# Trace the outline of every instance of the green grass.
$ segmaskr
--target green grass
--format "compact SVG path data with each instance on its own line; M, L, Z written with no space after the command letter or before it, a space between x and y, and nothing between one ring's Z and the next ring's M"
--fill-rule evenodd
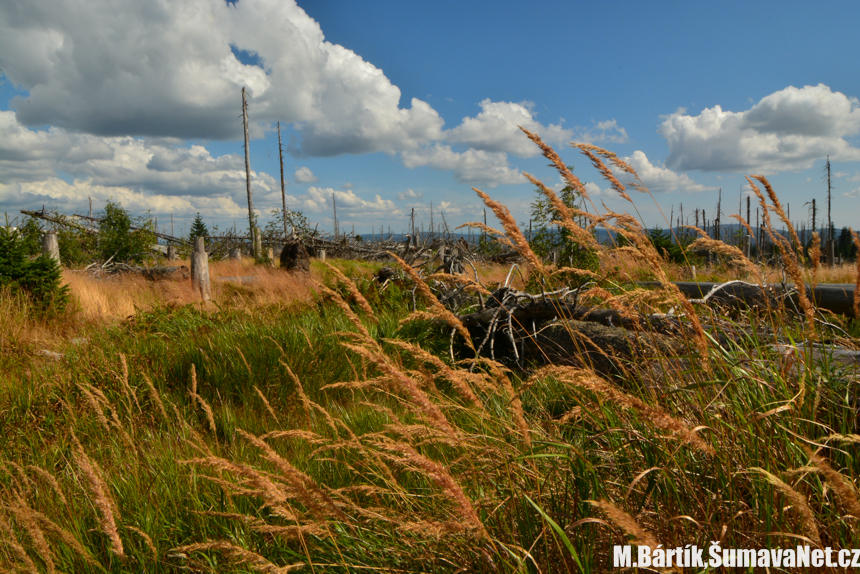
M803 535L796 510L753 467L781 476L810 500L824 544L847 549L859 543L852 520L844 520L842 504L816 473L785 474L809 463L800 445L832 435L857 434L854 375L829 362L789 369L784 358L753 337L712 352L710 374L690 364L665 381L632 370L622 389L693 427L716 452L710 455L689 446L645 415L590 388L554 377L510 376L520 393L532 443L528 447L513 420L510 399L496 379L496 390L474 387L484 405L478 410L459 398L453 384L403 351L386 346L389 357L441 408L457 436L438 431L397 385L382 382L363 388L322 390L329 383L373 380L381 371L341 345L355 329L341 310L322 302L277 312L203 311L191 306L143 312L120 326L89 334L86 346L68 346L64 362L32 364L27 380L4 380L0 408L0 426L7 430L1 449L0 493L6 509L20 500L78 540L101 567L92 566L44 525L53 563L64 572L174 572L187 568L220 571L253 571L251 564L224 550L175 551L182 546L223 540L281 566L312 561L321 571L358 571L365 567L412 571L567 571L602 572L611 560L611 545L626 538L587 501L607 499L630 514L667 547L722 539L724 548L794 544L776 532ZM296 479L240 434L240 430L256 436L290 428L315 433L268 439L275 451L336 501L345 514L315 510L294 493L288 505L308 530L300 539L289 531L296 523L276 514L271 498L229 469L235 464L287 486ZM377 298L379 324L364 322L375 341L398 337L447 355L446 332L427 323L399 324L411 306L410 295L393 291ZM100 467L118 512L119 533L127 557L118 559L101 525L101 515L74 455L73 435ZM463 526L462 510L444 482L396 446L405 445L442 466L467 496L487 534ZM48 568L23 520L7 509L6 521L39 572ZM830 463L848 476L857 476L858 464L850 447L829 450ZM212 408L216 431L212 433L204 409L190 396L192 364L197 372L198 393ZM23 564L12 544L0 545L0 557L11 566ZM308 399L319 406L306 409L284 363L296 374ZM57 479L66 503L31 466L46 470ZM167 411L165 420L143 377L152 380ZM105 397L94 410L82 388ZM120 356L127 357L129 392L124 385ZM281 536L259 531L262 524L281 529ZM761 416L794 399L793 408ZM135 529L149 535L156 555Z
M9 570L45 572L275 572L292 565L310 572L605 572L611 569L612 547L645 535L670 548L719 540L724 548L788 547L806 539L837 549L858 547L860 504L854 481L860 475L857 373L833 360L790 356L773 347L774 336L801 341L808 328L790 313L696 311L711 337L703 355L691 334L682 355L626 364L607 379L587 368L504 369L503 365L469 361L469 349L458 339L453 364L449 359L449 327L428 320L410 321L414 297L408 285L392 283L384 291L370 278L372 264L339 264L374 309L374 318L319 298L289 307L239 305L204 311L194 305L140 311L118 326L87 328L83 344L67 343L61 362L29 354L5 359L0 377L0 565ZM814 332L819 341L838 340L840 332L820 323ZM843 478L809 459L808 447L816 449ZM95 485L80 452L96 463ZM0 292L0 309L14 309L15 302ZM328 282L336 280L323 266L315 270ZM352 289L330 285L347 301ZM416 345L437 359L423 361ZM857 334L856 322L841 326Z

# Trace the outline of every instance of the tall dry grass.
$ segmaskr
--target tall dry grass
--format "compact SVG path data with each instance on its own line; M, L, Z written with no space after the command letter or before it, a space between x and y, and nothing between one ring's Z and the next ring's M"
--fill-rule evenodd
M97 323L121 320L134 315L139 310L147 310L163 305L186 305L200 302L199 296L192 287L190 279L170 279L162 281L150 281L141 276L133 274L123 274L98 278L87 272L65 270L63 278L70 288L73 300L78 303L81 316L87 321ZM278 269L255 265L250 260L210 262L210 276L212 283L212 298L223 304L241 307L246 306L287 305L294 302L306 302L312 300L312 289L315 273L310 278L300 274L286 273ZM185 261L175 261L174 265L190 265Z
M609 277L581 298L589 304L616 306L630 316L672 310L684 350L625 362L618 373L597 373L591 368L519 366L499 349L500 363L476 356L466 337L456 339L453 359L448 353L451 331L462 327L418 270L400 262L412 282L394 282L383 292L341 270L317 269L311 279L327 283L325 288L241 263L213 264L212 277L255 276L255 283L215 283L217 308L200 306L184 283L114 283L77 276L76 290L87 320L105 325L88 346L38 373L43 387L20 382L21 392L0 396L0 422L13 431L0 446L0 568L30 572L322 571L545 572L611 572L612 546L626 541L668 548L719 541L727 548L764 548L806 541L839 549L858 546L858 460L850 448L858 440L856 374L832 360L815 360L811 354L784 355L773 345L803 338L809 325L778 308L728 317L701 307L683 306L667 284L688 271L667 263L650 247L641 225L628 214L593 212L590 221L622 229L631 242L625 249L600 249L601 266ZM552 264L540 262L513 276L518 288L538 290L559 279ZM618 286L647 272L665 286L656 296ZM580 146L593 163L631 175L608 150ZM488 197L515 246L527 250L508 212ZM488 266L477 273L486 286L507 280L509 267ZM555 152L534 136L567 180L577 181ZM836 338L826 323L813 324L820 342ZM310 301L312 291L322 295L311 305L282 308L281 300ZM826 456L797 446L807 441L827 450ZM164 306L171 297L195 305ZM422 308L412 314L412 287ZM618 174L615 190L630 189ZM739 257L715 242L706 246Z

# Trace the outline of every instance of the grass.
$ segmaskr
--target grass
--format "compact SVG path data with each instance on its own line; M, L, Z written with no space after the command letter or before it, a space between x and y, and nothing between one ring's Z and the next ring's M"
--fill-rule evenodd
M517 369L470 357L467 343L457 338L458 362L448 359L448 327L433 318L453 321L418 290L418 320L405 320L413 311L409 282L391 283L383 292L371 278L373 266L335 261L339 273L315 263L309 280L246 264L213 264L212 277L255 276L255 283L215 282L214 304L200 305L185 282L96 281L79 274L66 274L78 306L67 315L39 322L28 312L26 300L0 292L2 369L0 380L0 562L6 570L29 572L461 572L605 572L611 569L613 543L663 544L664 549L719 540L724 548L789 547L799 542L845 549L859 546L857 372L827 358L776 349L765 330L826 341L838 337L830 328L777 310L740 313L730 318L704 307L691 310L702 330L689 336L687 353L624 366L623 375L603 378L587 366ZM591 296L633 309L650 305L642 293L615 288L648 268L656 279L671 280L680 272L634 241L632 250L601 253L607 276ZM664 312L677 296L667 288L649 308ZM485 282L504 282L507 268L483 269ZM606 220L634 235L636 226L624 218ZM37 354L43 347L63 354L59 361ZM590 147L591 161L613 160ZM729 331L737 335L718 344L716 335Z

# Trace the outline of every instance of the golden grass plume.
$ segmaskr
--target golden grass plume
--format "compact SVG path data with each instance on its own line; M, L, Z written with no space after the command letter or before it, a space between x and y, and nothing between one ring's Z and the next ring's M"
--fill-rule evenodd
M819 545L821 544L820 535L813 513L806 498L792 487L765 469L757 467L753 467L748 470L761 474L771 484L786 496L800 516L803 528L803 534Z

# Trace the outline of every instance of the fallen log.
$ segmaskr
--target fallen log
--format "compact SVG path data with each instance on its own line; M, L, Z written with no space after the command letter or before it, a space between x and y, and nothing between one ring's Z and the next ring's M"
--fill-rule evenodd
M147 268L143 268L140 270L140 274L147 279L151 281L176 280L184 280L190 278L190 272L187 266L181 266L153 267Z
M685 296L692 299L703 299L713 288L720 287L719 293L715 293L710 299L715 302L738 308L743 307L761 305L770 297L781 297L787 295L799 306L798 299L793 284L770 284L763 286L741 282L716 283L710 282L678 282L674 283ZM854 316L854 300L855 284L819 284L814 287L805 284L807 297L819 308L841 315ZM659 287L660 282L639 282L638 285L646 288Z
M590 367L605 375L616 375L624 373L631 361L647 361L656 357L675 358L688 354L689 337L684 336L688 329L672 316L624 314L612 309L601 309L550 298L516 302L502 296L503 307L497 304L458 318L470 332L480 352L490 353L491 358L509 358L521 365L561 364Z
M630 364L644 365L658 359L676 362L689 355L689 350L683 339L655 332L627 330L621 327L611 327L592 322L572 320L563 320L554 322L537 331L535 335L523 339L520 354L527 364L539 365L550 364L592 368L598 373L608 376L621 374L630 369Z
M539 323L555 319L572 320L597 323L610 327L619 327L627 329L644 329L672 333L677 332L677 322L658 315L644 316L626 316L615 310L609 309L602 309L553 300L544 299L503 308L493 307L459 317L463 325L470 329L488 325L495 318L507 321L509 314L512 322L521 327L530 329L531 322Z

